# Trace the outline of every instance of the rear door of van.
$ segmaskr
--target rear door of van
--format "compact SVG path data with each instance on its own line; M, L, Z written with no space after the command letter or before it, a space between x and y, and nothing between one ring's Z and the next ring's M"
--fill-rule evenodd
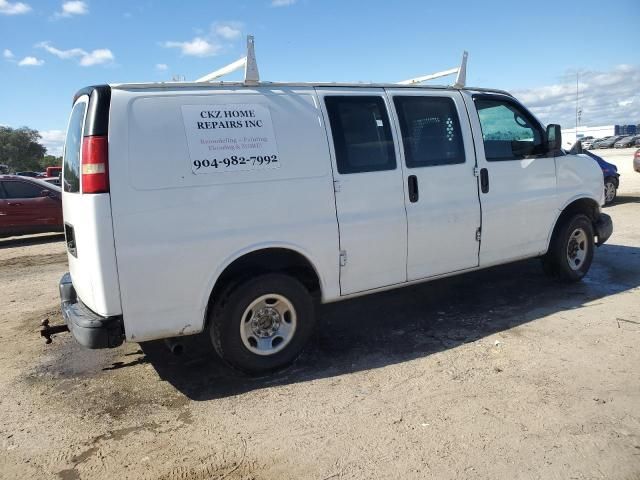
M91 184L93 172L101 172L108 176L108 149L109 87L98 87L83 90L76 96L69 121L63 157L62 194L63 216L70 274L78 298L92 311L102 316L115 316L122 314L112 224L110 194L108 190L108 184L97 193ZM96 142L103 144L103 151L99 154L102 164L93 163Z

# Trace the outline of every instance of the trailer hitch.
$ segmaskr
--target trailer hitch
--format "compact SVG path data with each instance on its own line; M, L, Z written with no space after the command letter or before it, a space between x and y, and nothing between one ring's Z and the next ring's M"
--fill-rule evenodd
M45 344L51 344L52 340L51 336L60 333L67 332L70 330L66 324L56 325L52 325L54 326L49 325L49 318L42 320L41 324L40 335L46 339Z

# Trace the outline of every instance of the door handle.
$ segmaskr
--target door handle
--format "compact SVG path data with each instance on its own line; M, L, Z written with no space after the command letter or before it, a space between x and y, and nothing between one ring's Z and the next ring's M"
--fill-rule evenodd
M480 184L482 193L488 193L489 191L489 178L488 171L485 167L480 170Z
M22 203L20 203L8 202L7 205L10 206L22 206Z
M418 181L416 175L410 175L408 178L408 183L409 199L411 203L417 202L419 198Z

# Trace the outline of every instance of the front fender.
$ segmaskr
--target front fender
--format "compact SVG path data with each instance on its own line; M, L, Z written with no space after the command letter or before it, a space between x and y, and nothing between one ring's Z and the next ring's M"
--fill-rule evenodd
M562 210L568 205L577 199L584 197L594 199L600 206L604 205L604 180L601 168L592 158L583 154L572 155L568 154L555 158L556 168L557 189L559 204L559 209Z

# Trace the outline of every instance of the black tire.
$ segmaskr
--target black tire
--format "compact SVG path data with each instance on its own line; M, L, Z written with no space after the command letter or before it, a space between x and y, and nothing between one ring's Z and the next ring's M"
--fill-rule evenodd
M611 177L607 177L604 182L605 200L605 205L609 205L613 203L617 196L617 184L615 180ZM613 193L608 199L607 194L609 187Z
M246 280L231 286L215 300L209 315L210 335L214 349L225 362L234 368L251 375L264 374L287 366L299 356L312 333L315 321L314 302L308 290L296 279L286 274L270 273ZM267 295L277 295L283 297L292 305L295 316L295 327L287 344L280 350L267 355L254 354L245 344L241 334L241 326L249 319L243 319L246 310L255 300Z
M587 273L591 265L595 248L593 226L591 220L585 214L577 214L567 218L557 226L552 237L549 250L542 259L544 272L565 282L575 282L581 280ZM584 256L578 265L578 254L574 258L570 256L584 250ZM584 237L575 234L579 231L583 233L585 240L577 241ZM573 268L570 262L574 263Z

